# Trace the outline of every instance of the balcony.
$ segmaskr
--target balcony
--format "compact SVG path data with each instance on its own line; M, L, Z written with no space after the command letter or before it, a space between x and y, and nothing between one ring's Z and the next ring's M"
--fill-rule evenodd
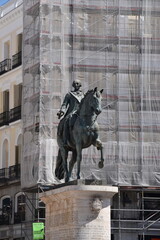
M9 181L11 181L15 180L20 179L20 164L15 165L11 166L9 168Z
M0 62L0 75L1 75L11 70L11 59L5 59L4 61Z
M9 111L5 111L7 112L0 113L0 127L6 125L10 124L9 123Z
M20 211L14 214L14 223L17 224L22 222L25 221L25 211L21 211L20 213Z
M9 115L9 121L10 123L18 120L21 119L21 106L17 106L19 107L16 107L10 110Z
M5 183L9 181L19 180L20 178L20 164L18 164L16 165L11 166L8 168L4 168L0 169L0 183Z
M17 53L12 56L12 60L10 59L6 59L0 62L0 75L4 74L9 71L21 65L22 63L22 53L21 51Z
M21 65L22 63L22 52L18 52L18 53L12 56L12 69L13 69Z
M10 221L9 214L4 214L0 215L0 225L9 225Z
M19 107L16 107L10 110L11 111L5 111L7 112L0 113L0 127L2 126L9 125L9 123L16 121L20 119L21 119L21 106L17 106Z
M3 183L7 181L8 179L9 174L8 173L8 168L3 168L1 169L0 170L0 183Z

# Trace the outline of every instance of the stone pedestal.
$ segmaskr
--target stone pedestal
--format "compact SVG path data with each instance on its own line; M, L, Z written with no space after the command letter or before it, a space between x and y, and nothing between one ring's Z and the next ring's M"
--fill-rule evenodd
M118 191L117 187L106 186L88 185L71 185L48 191L41 194L40 197L46 205L46 214L45 235L47 240L111 240L110 221L110 205L111 199L115 193L119 192Z

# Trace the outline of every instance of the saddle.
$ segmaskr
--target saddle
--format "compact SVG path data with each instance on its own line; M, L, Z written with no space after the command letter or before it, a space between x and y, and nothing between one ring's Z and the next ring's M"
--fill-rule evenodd
M64 131L66 131L68 136L69 136L69 130L72 130L74 126L75 122L77 118L77 116L76 112L74 112L70 114L63 118L60 122L58 126L58 136L63 136Z

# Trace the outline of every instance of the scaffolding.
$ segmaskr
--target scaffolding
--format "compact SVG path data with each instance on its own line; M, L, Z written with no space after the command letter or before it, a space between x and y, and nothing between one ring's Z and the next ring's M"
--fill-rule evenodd
M25 202L25 217L21 216L20 222L21 224L21 228L20 233L21 231L21 237L20 239L32 240L33 238L33 223L41 223L39 222L45 223L45 205L41 200L39 197L39 193L44 191L44 190L41 186L37 186L37 188L33 189L28 192L24 192Z
M114 236L113 240L115 239L124 240L122 239L129 240L136 239L143 240L160 239L160 189L155 187L151 188L137 187L124 187L120 186L118 193L113 199L112 206L112 222L111 220L112 228L112 233Z
M54 173L58 149L56 139L56 134L58 122L57 114L64 96L71 89L72 81L76 79L81 80L84 92L95 87L104 88L103 99L103 111L98 118L100 138L104 147L104 169L98 170L98 163L101 155L93 146L83 151L82 178L87 179L99 179L106 180L107 184L132 187L158 187L160 182L160 133L160 87L159 78L160 72L159 68L160 52L160 0L51 0L26 0L24 6L23 67L23 126L24 136L22 168L22 188L29 189L39 185L49 185L58 184ZM136 227L143 230L139 235L139 240L144 239L146 231L153 228L152 220L146 218ZM121 218L121 211L118 207L120 219L115 221L114 230L119 232L119 240L124 227ZM132 224L130 220L128 228L132 229ZM73 171L73 179L76 171Z
M54 171L57 153L56 133L58 122L56 113L66 92L70 90L72 81L77 78L81 80L84 92L96 86L100 89L104 87L103 102L103 111L98 119L100 127L100 137L104 146L105 166L103 170L99 171L97 162L100 154L92 147L84 151L82 174L83 178L107 179L108 184L143 185L143 186L158 185L160 181L159 172L159 155L159 126L160 122L159 93L159 52L160 18L158 12L160 8L160 3L156 0L109 0L63 0L49 1L37 0L25 1L24 8L24 43L23 66L24 70L23 89L23 112L24 134L23 164L25 171L22 181L22 185L27 188L32 187L38 183L52 184L56 182Z

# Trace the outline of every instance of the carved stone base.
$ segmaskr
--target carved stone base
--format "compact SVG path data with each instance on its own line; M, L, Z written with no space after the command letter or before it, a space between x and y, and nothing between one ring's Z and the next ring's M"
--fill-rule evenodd
M73 185L71 186L66 186L56 189L45 192L41 194L41 198L46 205L46 214L45 239L50 240L111 240L110 223L110 201L114 194L118 192L117 187L106 186L88 185Z

